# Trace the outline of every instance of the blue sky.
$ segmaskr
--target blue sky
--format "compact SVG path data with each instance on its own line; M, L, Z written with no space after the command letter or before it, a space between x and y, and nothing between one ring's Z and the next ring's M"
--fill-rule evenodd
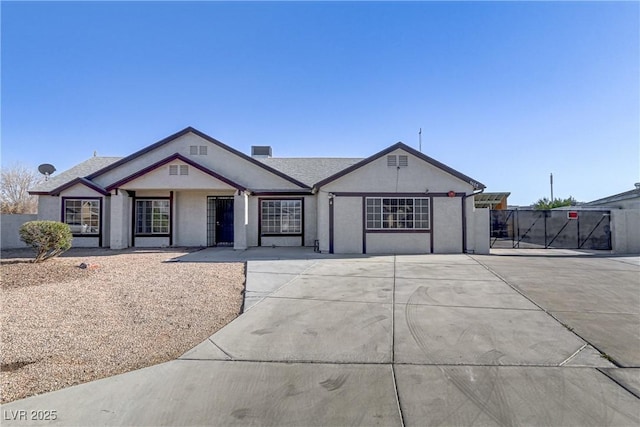
M366 157L400 140L418 148L418 128L422 128L423 152L485 184L488 191L511 191L511 204L529 204L549 194L549 173L554 173L554 195L587 201L631 189L640 178L640 4L636 2L328 2L318 3L302 2L1 2L2 35L2 167L18 162L35 167L47 161L62 171L94 155L125 156L190 125L248 154L252 145L272 145L276 157Z

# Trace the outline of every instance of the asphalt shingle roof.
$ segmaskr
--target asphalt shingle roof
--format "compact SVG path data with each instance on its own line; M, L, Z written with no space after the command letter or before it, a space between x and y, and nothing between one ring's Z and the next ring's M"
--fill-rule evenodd
M306 184L310 187L316 183L345 169L363 160L362 158L258 158L259 161L301 182Z
M43 181L33 188L29 189L29 191L36 192L49 192L79 177L85 177L123 158L121 157L92 157L87 160L59 174L55 174L46 181Z

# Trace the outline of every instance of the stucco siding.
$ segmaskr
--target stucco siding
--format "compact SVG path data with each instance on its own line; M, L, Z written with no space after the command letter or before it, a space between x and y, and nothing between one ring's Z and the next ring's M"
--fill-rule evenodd
M319 250L324 253L329 252L329 201L326 192L317 192L316 198L317 212L317 217L316 221L317 225L317 238L319 241Z
M468 229L473 230L470 234L474 236L473 244L468 247L469 252L472 252L478 254L490 254L490 217L488 208L476 208L473 213L474 225Z
M362 197L336 197L334 200L334 253L362 253L362 234L363 230L362 217Z
M142 247L140 248L149 247L169 247L169 237L135 237L135 247Z
M19 231L20 227L26 222L38 220L38 216L35 214L2 214L0 217L0 228L1 234L0 247L4 249L23 248L28 246L20 240Z
M74 236L72 242L72 247L79 247L83 248L94 247L99 247L99 241L98 237L92 237Z
M430 253L430 234L426 233L368 233L366 240L366 248L368 254L419 254Z
M255 188L257 183L264 188L275 189L294 189L299 187L293 183L270 172L192 133L188 133L132 160L95 178L93 181L104 187L136 173L145 168L176 153L180 154L247 188ZM190 155L190 146L207 146L207 155Z
M258 246L258 227L259 215L258 210L259 202L259 198L253 196L248 198L248 213L246 231L247 229L247 245L252 247Z
M208 193L204 191L179 191L174 194L174 216L172 221L174 226L173 243L176 246L206 246L207 242L207 197Z
M60 214L61 210L60 205L60 197L52 196L44 196L40 195L42 196L38 196L38 209L37 220L45 220L60 221Z
M315 196L306 196L304 199L304 246L313 246L315 241L317 238L317 200Z
M140 189L152 190L153 189L171 189L175 190L186 189L191 189L195 190L199 189L216 190L234 190L234 187L217 179L182 161L177 160L161 166L142 176L124 184L120 188L133 190ZM180 166L187 167L187 175L182 175L178 174L174 175L170 175L170 166L178 166L178 173Z
M60 197L67 197L65 198L74 197L80 198L89 197L103 197L103 195L91 188L81 184L76 184L66 189L60 193Z
M612 248L614 253L621 254L640 254L640 209L621 209L617 210L611 210L611 220Z
M432 221L432 231L434 234L434 253L462 253L462 210L461 199L457 197L450 198L446 197L440 197L438 198L433 198Z
M431 192L446 192L450 191L470 193L473 189L472 185L467 183L448 173L398 148L388 155L408 155L408 167L387 166L387 155L382 157L324 186L323 190L331 192L412 192L425 193L427 189Z
M130 216L131 210L131 199L126 191L119 190L118 193L112 192L110 199L110 210L109 245L111 249L122 249L130 246L130 234L131 220Z
M280 246L301 246L301 236L265 236L261 238L262 242L262 246L273 246L271 245Z

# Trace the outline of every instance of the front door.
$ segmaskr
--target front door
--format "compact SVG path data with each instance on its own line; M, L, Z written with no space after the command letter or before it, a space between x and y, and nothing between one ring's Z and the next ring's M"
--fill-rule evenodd
M207 202L207 246L232 246L234 242L234 202L233 197L208 197Z

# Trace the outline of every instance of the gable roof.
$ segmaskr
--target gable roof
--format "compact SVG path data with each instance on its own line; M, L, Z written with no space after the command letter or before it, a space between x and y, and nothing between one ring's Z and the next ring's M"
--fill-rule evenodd
M398 149L401 149L438 168L446 172L471 185L476 189L485 189L485 185L454 169L416 150L401 142L399 142L387 148L328 177L315 183L313 187L317 189L346 175L384 156Z
M243 192L246 188L223 176L189 159L177 153L172 155L134 173L116 182L109 185L105 190L110 191L142 176L172 161L179 160L235 188Z
M85 177L122 159L122 157L92 157L79 164L57 175L50 177L49 179L38 184L28 192L33 195L48 195L55 191L61 191L67 188L66 185L74 182L70 186L78 183L77 179ZM89 182L91 181L85 180L82 183L87 184L85 181ZM61 189L64 185L66 187Z
M310 187L315 183L339 172L363 160L362 158L259 158L261 162L290 176L306 184Z
M599 199L585 203L581 206L591 206L617 202L636 198L640 198L640 187L635 188L635 189L627 191Z
M90 181L83 177L78 177L73 180L66 183L50 191L49 194L57 196L63 191L74 186L75 185L80 184L92 189L97 192L103 195L108 195L109 193L105 189L98 185Z
M239 157L288 181L302 188L309 188L307 185L287 175L282 172L262 163L251 157L239 151L234 149L219 141L203 133L192 127L188 127L157 142L144 148L105 167L88 175L86 178L91 180L126 163L143 155L176 139L189 133L192 133L217 146Z

